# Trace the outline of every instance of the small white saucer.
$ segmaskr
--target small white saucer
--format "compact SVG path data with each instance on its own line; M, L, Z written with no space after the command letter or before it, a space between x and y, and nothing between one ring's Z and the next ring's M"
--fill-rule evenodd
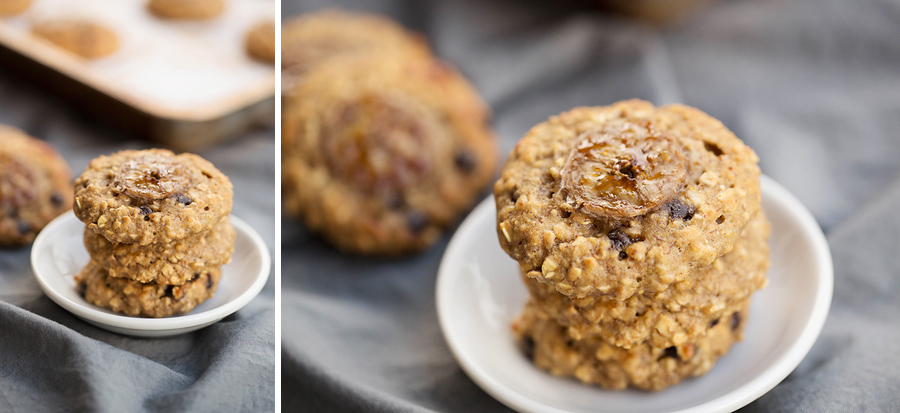
M510 327L511 322L521 313L528 294L519 277L517 264L502 251L497 240L495 204L492 198L484 200L461 225L448 246L439 269L436 292L437 310L441 327L451 350L466 373L486 392L513 409L529 412L652 412L671 411L710 412L733 411L755 400L781 382L805 357L821 331L829 310L833 289L833 268L829 249L821 229L804 206L785 189L767 177L761 177L763 208L774 226L770 242L772 252L768 286L754 295L744 341L737 344L708 374L655 393L634 390L612 391L582 384L574 379L555 377L537 368L517 349Z
M234 216L229 217L236 231L235 251L232 257L232 262L222 267L222 276L214 297L204 302L185 315L162 318L145 318L125 316L90 304L79 293L73 278L90 260L83 243L84 224L70 211L58 217L42 230L33 244L31 258L34 274L40 286L50 299L80 318L91 324L116 333L145 337L161 337L181 334L200 329L215 323L240 309L258 295L268 279L271 265L271 258L264 241L249 225Z

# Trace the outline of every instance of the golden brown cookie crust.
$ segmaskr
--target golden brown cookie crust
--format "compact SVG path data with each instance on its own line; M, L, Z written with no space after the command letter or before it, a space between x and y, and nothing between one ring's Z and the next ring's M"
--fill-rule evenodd
M423 37L413 34L391 20L374 15L352 13L335 10L326 10L315 13L307 14L287 20L282 23L282 40L281 47L282 59L283 93L289 93L296 82L315 65L332 58L364 54L380 55L387 54L398 54L421 58L431 57L431 53Z
M225 12L226 4L224 0L151 0L146 4L149 10L158 17L166 19L197 20L203 20L215 18Z
M630 100L603 107L577 108L553 117L531 129L511 153L493 189L498 211L498 235L502 248L517 261L527 276L551 285L569 297L612 295L621 301L635 294L661 291L686 278L692 269L712 263L715 259L731 250L743 227L760 207L758 156L720 122L696 109L680 105L656 107L645 101ZM625 186L625 207L609 200L609 190ZM637 147L617 146L621 143L636 142Z
M610 296L593 296L571 299L556 291L552 286L527 277L523 278L536 305L561 325L568 327L569 335L576 338L592 337L606 340L609 344L628 349L645 342L655 347L664 348L694 342L707 333L710 327L740 309L751 294L766 284L765 275L769 265L769 249L766 239L770 232L770 225L761 209L744 229L733 250L707 266L694 269L685 280L674 284L663 292L638 294L621 302Z
M212 230L166 244L153 244L146 246L135 244L113 244L100 235L86 228L84 234L84 243L93 261L106 269L110 277L128 279L144 283L154 282L158 284L181 285L189 281L208 268L219 267L229 262L234 249L235 232L228 217L224 217Z
M209 162L196 155L185 153L177 155L168 150L151 149L141 151L129 150L95 158L75 182L75 215L91 229L113 243L133 243L145 246L152 244L165 244L209 230L230 213L233 200L233 189L230 180Z
M748 313L749 300L745 300L739 311L730 315L708 330L706 334L694 342L666 348L657 347L644 343L627 350L616 347L599 338L577 340L568 335L565 327L561 326L530 302L524 313L514 324L514 331L525 349L526 353L538 367L554 375L574 377L584 383L617 390L633 387L645 390L657 391L678 383L688 378L703 375L713 368L720 357L727 353L733 344L742 339Z
M276 62L276 39L275 34L276 28L274 22L263 22L254 26L248 31L245 42L246 50L249 56L261 62L272 63Z
M17 15L22 13L29 8L32 3L32 0L0 0L0 16L12 16Z
M57 20L53 21L43 21L34 25L32 32L35 36L42 38L74 54L87 59L94 59L109 56L119 49L119 43L118 36L112 29L95 22L80 20Z
M92 304L131 316L151 317L156 318L186 313L213 296L220 280L221 272L219 268L209 268L204 272L196 274L196 278L183 285L176 286L152 283L145 284L122 278L109 277L105 269L92 261L75 279L83 289L85 299Z
M316 66L297 87L292 98L284 100L282 127L282 151L283 197L286 212L304 219L309 227L343 250L369 254L393 255L420 250L432 244L444 229L469 207L494 174L497 161L497 149L493 133L487 125L488 109L470 85L453 69L437 61L393 56L334 59Z
M0 125L0 246L21 246L32 242L39 231L53 219L72 207L71 171L65 161L52 146L44 142L30 137L17 129Z

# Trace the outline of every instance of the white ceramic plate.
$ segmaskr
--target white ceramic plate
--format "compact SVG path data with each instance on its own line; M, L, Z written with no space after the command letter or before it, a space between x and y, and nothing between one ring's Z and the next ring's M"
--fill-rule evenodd
M50 299L85 321L101 328L121 334L146 337L162 337L190 332L210 325L237 311L258 295L268 279L271 264L269 252L261 238L248 224L233 216L229 217L236 231L235 249L231 263L223 266L221 280L214 296L184 315L156 319L125 316L90 304L78 293L74 277L90 260L83 243L84 224L70 211L57 218L42 230L33 244L31 257L34 274L40 286Z
M537 368L519 352L509 326L522 310L528 294L518 275L518 266L499 247L495 230L496 213L493 198L484 200L463 223L449 244L439 269L436 294L437 308L440 324L450 348L465 371L486 392L513 409L532 412L654 412L671 411L710 412L733 411L760 397L784 379L808 353L824 324L830 305L833 288L833 269L829 248L817 223L801 203L782 187L767 177L762 177L763 208L774 226L770 242L772 252L768 287L755 294L743 342L736 344L708 374L655 393L634 390L612 391L582 384L574 379L555 377Z

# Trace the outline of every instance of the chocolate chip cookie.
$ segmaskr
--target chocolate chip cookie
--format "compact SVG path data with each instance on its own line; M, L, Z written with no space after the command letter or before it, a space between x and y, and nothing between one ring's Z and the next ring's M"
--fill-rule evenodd
M646 101L630 100L608 106L577 108L553 117L531 129L510 155L494 188L498 214L498 235L502 248L518 262L528 277L554 286L560 293L572 298L607 295L623 301L632 295L664 291L673 284L684 280L693 269L708 265L732 249L742 229L760 207L758 156L717 120L696 109L680 105L656 107Z
M152 244L144 247L139 244L112 244L104 237L86 228L84 234L84 243L93 261L105 269L110 277L125 278L143 283L151 283L171 285L182 285L195 278L197 274L213 267L217 268L229 262L234 249L235 232L227 216L210 230L165 244Z
M203 272L196 273L192 279L182 285L169 285L153 283L142 283L123 278L110 277L105 269L93 261L75 278L83 289L85 299L92 304L131 316L138 316L158 318L187 313L195 307L213 296L218 286L221 273L220 268L210 268Z
M246 36L245 45L248 55L257 60L268 63L274 63L276 60L276 41L275 32L276 30L274 22L262 22L252 27Z
M72 207L71 171L65 161L51 145L28 136L20 130L0 125L0 246L21 246L32 242L40 230L53 219Z
M491 128L487 125L489 111L472 87L453 69L440 61L397 55L376 56L335 58L317 65L306 74L291 98L283 100L282 142L283 199L286 212L304 219L309 228L318 232L341 249L360 253L393 255L420 250L432 244L446 227L471 205L493 175L497 160L497 147Z
M630 387L656 391L678 383L688 378L699 376L711 370L720 357L727 353L733 344L742 339L749 301L745 299L736 312L729 314L695 341L672 347L656 347L644 342L627 350L611 345L604 340L595 338L575 339L567 334L567 329L542 312L538 307L530 302L521 318L514 323L514 330L522 345L526 354L538 367L558 376L571 376L583 382L611 389L623 389Z
M146 4L149 10L158 17L166 19L197 20L203 20L215 18L223 13L226 8L226 4L224 0L151 0Z
M571 299L556 291L554 287L527 277L523 278L536 305L561 325L568 327L568 334L575 338L593 337L606 340L609 344L627 349L646 343L659 348L679 346L696 341L706 334L710 328L740 309L753 292L763 287L766 282L765 276L769 263L769 249L766 239L770 231L770 226L761 210L745 227L733 250L707 266L697 268L684 280L661 292L637 294L621 302L610 296L593 296Z
M90 229L113 243L148 245L153 244L167 244L211 229L231 212L233 193L232 185L228 178L206 160L196 155L186 153L177 155L168 150L152 149L140 151L128 150L95 158L75 182L75 214Z
M119 47L118 36L113 30L96 22L81 20L49 20L36 23L32 30L33 35L46 40L74 54L87 59L94 59L108 56L114 53Z

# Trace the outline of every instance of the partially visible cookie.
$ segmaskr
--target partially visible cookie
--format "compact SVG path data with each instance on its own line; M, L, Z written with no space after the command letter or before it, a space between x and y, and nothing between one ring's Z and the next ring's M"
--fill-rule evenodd
M197 273L226 264L230 261L234 248L235 232L227 216L209 231L164 244L152 244L148 246L142 246L138 244L112 244L104 237L86 228L84 234L84 243L93 261L107 270L110 277L125 278L143 283L153 282L158 284L181 285L196 277Z
M0 0L0 16L12 16L20 14L29 8L33 0Z
M112 29L95 22L80 20L49 20L39 22L34 25L32 32L35 36L42 38L74 54L87 59L92 59L104 57L113 54L119 47L118 37Z
M328 10L304 15L283 22L281 31L282 35L281 52L282 64L283 92L290 92L295 82L314 65L332 58L363 54L401 54L413 57L429 57L431 53L424 39L420 36L413 34L391 20L374 15L352 13L334 10Z
M443 230L471 205L493 175L497 161L497 146L488 121L489 110L472 87L453 68L433 59L413 59L399 55L334 58L318 65L307 73L283 107L282 148L283 196L285 209L289 214L303 218L310 229L318 232L341 249L360 253L393 255L420 250L432 244Z
M747 298L736 312L729 314L695 342L669 347L655 347L645 342L630 349L616 347L600 339L574 339L568 335L565 327L558 324L532 303L527 304L524 314L513 324L514 331L522 344L526 354L538 367L558 376L570 376L586 383L619 390L629 387L655 391L674 385L688 378L702 375L711 370L720 357L727 353L731 346L742 339L750 302Z
M535 280L552 285L560 292L572 298L610 294L621 301L635 294L661 291L682 280L696 267L708 265L731 249L744 226L760 207L758 156L720 122L696 109L680 105L656 107L645 101L630 100L603 107L577 108L553 117L531 129L511 153L493 189L498 211L498 237L502 248L519 263L523 271Z
M276 35L275 37L276 28L274 22L262 22L252 27L246 36L245 44L247 52L250 56L259 61L273 63L276 61Z
M166 244L211 229L230 213L233 200L233 189L230 180L210 163L197 155L185 153L177 155L168 150L151 149L141 151L129 150L95 158L75 182L75 215L91 229L113 243L133 243L145 246L151 244Z
M155 318L187 313L195 307L213 296L217 288L221 273L220 268L210 268L203 272L195 274L194 278L186 283L178 286L150 283L144 284L128 279L109 277L105 269L92 261L75 279L83 289L85 299L92 304L131 316L155 317Z
M226 5L225 0L150 0L147 4L148 9L158 17L168 19L195 20L204 20L213 18L219 16L225 11Z
M39 231L53 219L72 207L71 171L65 161L52 146L44 142L30 137L17 129L0 126L0 246L20 246L32 242Z
M615 346L627 349L647 343L655 347L679 346L696 341L707 333L708 329L740 309L753 292L763 287L766 282L765 276L769 263L769 249L766 239L770 231L770 226L761 209L744 229L733 250L707 266L696 269L684 280L661 292L637 294L621 302L610 296L593 296L571 299L560 293L552 286L527 277L523 278L536 305L561 325L568 327L568 334L575 338L591 338L602 339Z

